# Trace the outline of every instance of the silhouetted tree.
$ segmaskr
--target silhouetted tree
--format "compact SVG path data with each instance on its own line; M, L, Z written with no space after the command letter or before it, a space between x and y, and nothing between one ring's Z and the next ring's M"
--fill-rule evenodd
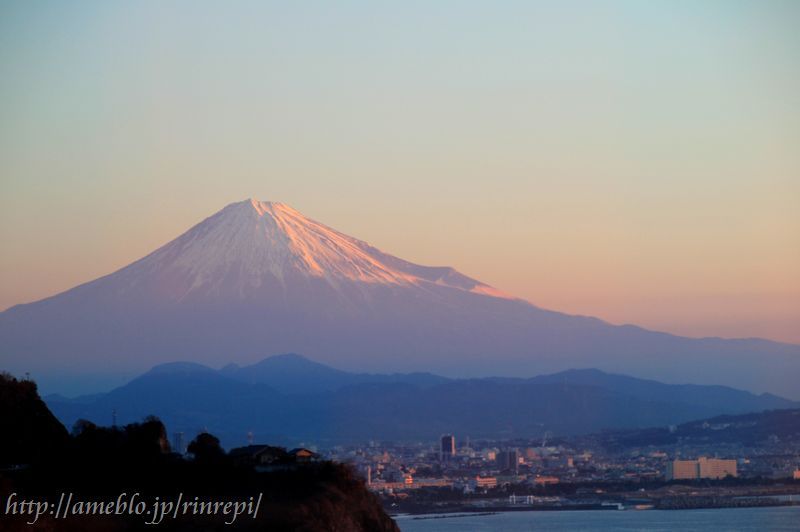
M155 416L148 416L141 424L137 423L128 425L124 428L126 435L126 442L131 452L139 455L143 457L155 457L170 452L170 446L167 437L166 429L163 423Z
M158 463L170 450L167 438L166 428L160 420L152 416L139 423L129 424L122 428L112 427L99 427L89 421L81 419L75 423L72 430L74 451L78 459L89 461L109 467L127 466L135 468L148 464Z
M187 451L193 455L196 462L201 463L214 464L218 464L222 462L226 456L224 451L221 446L218 438L205 432L198 435L188 446Z

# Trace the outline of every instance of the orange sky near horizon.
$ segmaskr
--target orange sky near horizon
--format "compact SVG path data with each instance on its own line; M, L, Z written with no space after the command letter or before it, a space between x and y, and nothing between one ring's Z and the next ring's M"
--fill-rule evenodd
M800 4L775 1L736 3L707 0L684 3L620 1L603 3L549 2L404 3L400 5L268 5L259 2L220 6L209 2L112 4L92 1L79 4L4 2L0 15L0 309L42 298L118 269L154 250L227 204L250 197L285 202L306 215L414 263L449 266L542 307L690 336L761 337L800 344L800 45Z

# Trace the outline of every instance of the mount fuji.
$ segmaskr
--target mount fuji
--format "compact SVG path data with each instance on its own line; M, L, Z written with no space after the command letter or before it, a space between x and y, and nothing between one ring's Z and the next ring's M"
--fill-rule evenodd
M347 370L379 372L428 371L450 376L525 376L586 366L674 383L719 384L800 399L800 346L755 339L686 338L627 325L618 327L597 319L545 310L446 267L428 267L407 262L310 219L285 204L248 200L231 204L147 256L111 274L34 303L18 305L0 313L0 367L13 372L31 372L41 382L64 382L82 375L134 374L159 363L185 359L218 367L232 362L252 363L274 353L297 352Z

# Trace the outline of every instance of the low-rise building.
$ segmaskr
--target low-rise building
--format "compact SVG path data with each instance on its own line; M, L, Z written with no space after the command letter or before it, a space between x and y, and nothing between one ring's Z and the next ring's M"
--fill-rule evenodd
M543 486L555 484L558 484L560 480L558 477L550 476L541 476L537 475L533 480L533 484L537 486Z
M498 482L496 477L482 477L478 476L470 482L471 487L476 488L484 489L497 487Z

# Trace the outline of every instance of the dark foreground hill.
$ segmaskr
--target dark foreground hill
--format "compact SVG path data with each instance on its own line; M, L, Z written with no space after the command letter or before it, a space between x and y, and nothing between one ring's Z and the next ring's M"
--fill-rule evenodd
M195 458L189 461L170 451L165 427L156 417L117 428L102 428L88 422L77 423L71 436L52 416L38 397L35 384L0 375L0 408L4 446L0 448L0 496L5 509L0 528L5 531L58 530L89 532L153 529L182 530L369 531L398 531L397 526L384 512L378 501L348 467L327 461L303 462L285 461L271 471L259 472L250 465L237 464L218 446L218 440L207 434L198 437L190 446ZM240 502L246 510L246 502L260 500L259 511L241 515L229 526L233 514L190 505L195 501L210 503ZM35 518L30 511L23 516L21 502L32 498L54 504L36 519L35 527L29 524ZM154 501L174 504L180 511L171 512L157 525L145 524L155 520ZM53 510L64 499L73 512L66 517L56 517ZM128 508L109 513L107 503L125 501ZM142 512L131 513L140 501Z
M50 411L38 395L36 384L28 380L19 381L6 374L0 373L0 423L2 427L0 439L0 468L15 464L38 462L66 447L69 437L67 430Z
M322 365L297 355L279 355L245 368L229 366L218 371L195 363L175 363L159 366L129 383L106 394L69 400L62 397L47 397L48 404L64 423L69 424L80 418L108 424L114 411L124 423L155 413L174 430L194 435L206 428L219 435L226 446L242 445L249 431L266 440L293 445L307 440L322 443L376 439L402 441L432 440L446 432L489 438L537 437L548 431L558 435L584 434L601 430L665 426L711 416L795 407L799 404L770 394L757 395L721 386L670 385L592 370L573 370L526 379L500 378L470 379L449 379L429 374L402 374L382 375L349 373Z

